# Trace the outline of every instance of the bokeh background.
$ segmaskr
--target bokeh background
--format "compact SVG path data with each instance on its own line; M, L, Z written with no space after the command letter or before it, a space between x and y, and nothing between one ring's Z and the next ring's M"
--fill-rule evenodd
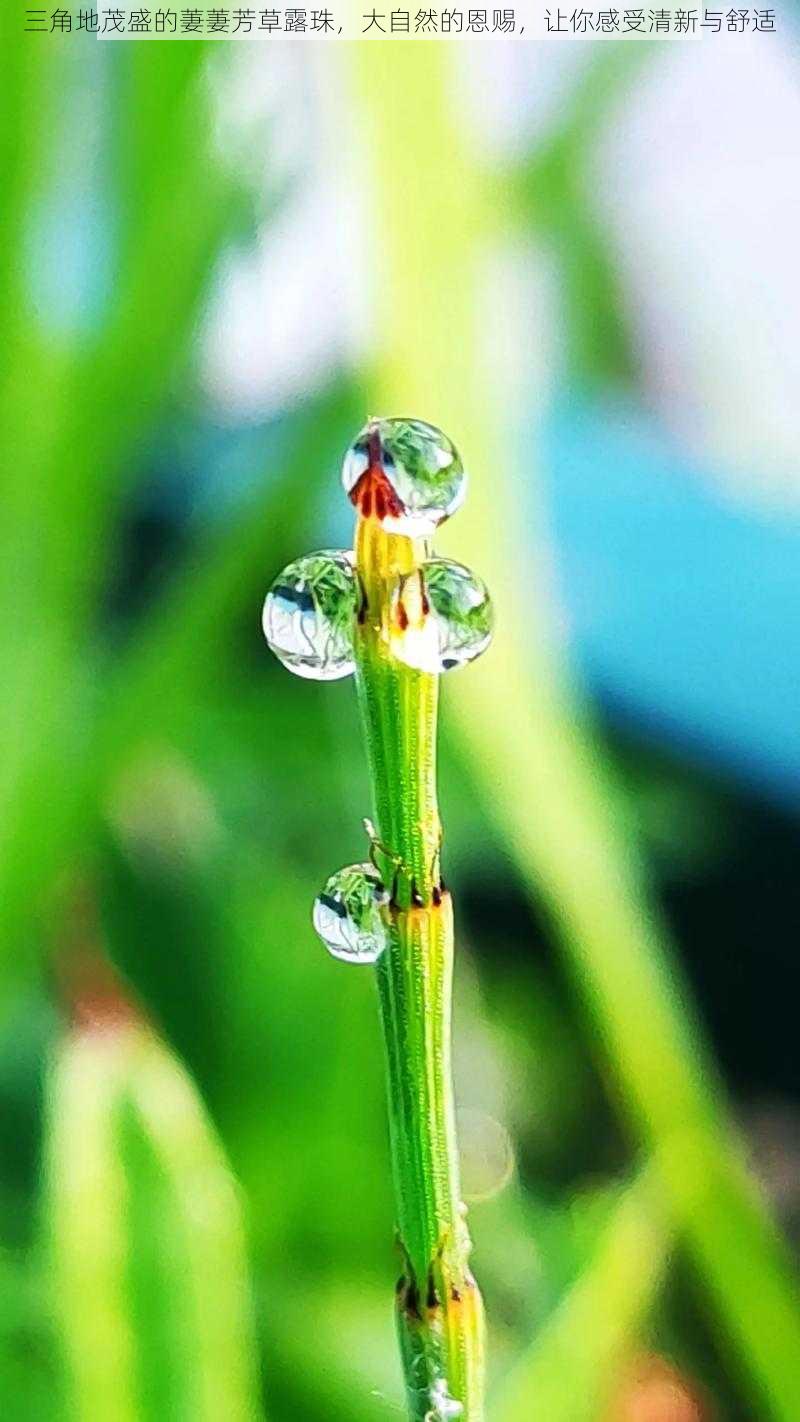
M462 449L473 493L441 544L487 577L498 599L498 643L480 665L446 679L441 754L446 873L457 903L456 1068L475 1264L488 1304L495 1417L546 1422L795 1422L800 1415L800 1336L792 1258L800 1217L800 1098L795 959L800 917L800 421L800 69L793 15L780 11L777 32L660 44L100 44L85 35L11 37L0 92L0 1005L0 1415L12 1422L232 1419L374 1422L403 1415L390 1307L395 1270L380 1041L372 975L331 961L311 932L310 901L332 869L363 856L368 793L352 687L297 682L266 651L259 625L265 587L293 555L350 541L352 514L337 481L343 449L369 413L411 414L442 425Z

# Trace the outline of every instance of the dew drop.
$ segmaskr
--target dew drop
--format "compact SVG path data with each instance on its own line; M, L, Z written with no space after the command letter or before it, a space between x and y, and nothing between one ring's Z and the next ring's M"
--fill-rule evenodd
M493 609L488 590L482 580L462 564L443 558L433 558L424 563L420 570L399 580L393 594L390 613L390 640L393 652L404 663L422 671L437 673L467 664L479 656L490 643L493 626Z
M389 895L379 875L370 863L362 863L343 868L329 878L314 904L313 913L314 928L332 955L345 961L370 964L377 961L388 944L388 932L382 909L389 901Z
M365 517L374 514L388 531L412 537L427 537L462 504L466 490L466 476L458 452L445 434L434 426L415 419L381 418L370 421L359 433L346 453L342 474L344 488Z
M268 644L283 665L302 678L326 681L344 677L354 672L354 626L359 599L358 582L350 554L343 551L324 550L301 557L287 566L272 584L263 606L262 627Z
M438 1379L430 1390L430 1400L432 1405L425 1415L424 1422L454 1422L454 1420L463 1416L464 1409L462 1404L452 1397L444 1379Z

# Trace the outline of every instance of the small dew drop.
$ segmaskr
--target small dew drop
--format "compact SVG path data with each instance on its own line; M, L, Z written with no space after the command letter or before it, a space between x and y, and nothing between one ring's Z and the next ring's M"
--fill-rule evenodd
M342 474L344 488L366 517L374 513L388 531L412 537L430 537L438 526L460 506L466 493L466 477L460 457L453 444L441 430L420 420L397 418L381 418L370 421L358 434L345 455Z
M431 1388L430 1399L432 1406L425 1415L424 1422L450 1422L463 1416L464 1409L462 1404L452 1397L444 1379L438 1379Z
M493 609L489 593L484 582L462 564L443 558L433 558L424 563L420 571L402 578L393 592L390 620L390 639L393 652L404 663L422 671L437 673L465 665L477 658L490 643L493 627Z
M388 930L382 910L389 902L389 894L372 864L362 863L343 868L329 878L314 904L313 913L314 928L331 955L344 961L368 964L375 963L388 945Z
M359 598L357 577L349 553L342 551L326 550L301 557L288 565L272 584L264 603L262 625L268 645L286 668L304 678L325 681L344 677L354 672L354 626Z

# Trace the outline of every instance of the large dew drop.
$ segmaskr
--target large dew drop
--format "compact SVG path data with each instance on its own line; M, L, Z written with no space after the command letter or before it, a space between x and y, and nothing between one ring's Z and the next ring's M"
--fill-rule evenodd
M387 530L413 537L430 537L438 526L461 505L466 492L466 476L458 453L450 440L436 427L415 419L383 418L370 421L358 434L346 454L342 474L344 487L364 517L377 516Z
M377 961L388 944L388 932L382 909L389 901L389 895L375 868L369 863L349 866L332 875L315 901L313 911L314 928L331 954L344 961L369 964Z
M489 594L484 582L462 564L443 558L433 558L424 563L420 570L401 579L393 593L390 615L390 642L394 654L407 665L426 672L437 673L467 664L479 656L490 643L493 626L493 610Z
M344 677L354 672L354 629L359 597L358 581L348 552L326 550L302 557L289 564L272 584L264 603L262 625L268 645L285 667L303 678L326 681Z

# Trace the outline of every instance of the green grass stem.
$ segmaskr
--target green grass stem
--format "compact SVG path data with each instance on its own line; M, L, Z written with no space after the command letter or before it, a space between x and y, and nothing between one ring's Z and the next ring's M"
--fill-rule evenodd
M450 1053L453 956L453 920L450 896L442 887L439 866L441 832L436 791L436 735L438 677L407 667L390 654L387 635L391 588L397 577L415 570L427 554L427 542L385 532L376 519L358 519L356 559L365 599L357 637L357 682L367 742L379 841L376 850L386 882L392 885L389 945L376 966L386 1050L391 1147L398 1233L404 1268L397 1289L397 1318L410 1415L414 1422L444 1422L448 1412L437 1410L437 1390L445 1387L450 1399L462 1404L464 1422L480 1422L483 1417L484 1338L482 1301L469 1267L470 1240L461 1203Z

